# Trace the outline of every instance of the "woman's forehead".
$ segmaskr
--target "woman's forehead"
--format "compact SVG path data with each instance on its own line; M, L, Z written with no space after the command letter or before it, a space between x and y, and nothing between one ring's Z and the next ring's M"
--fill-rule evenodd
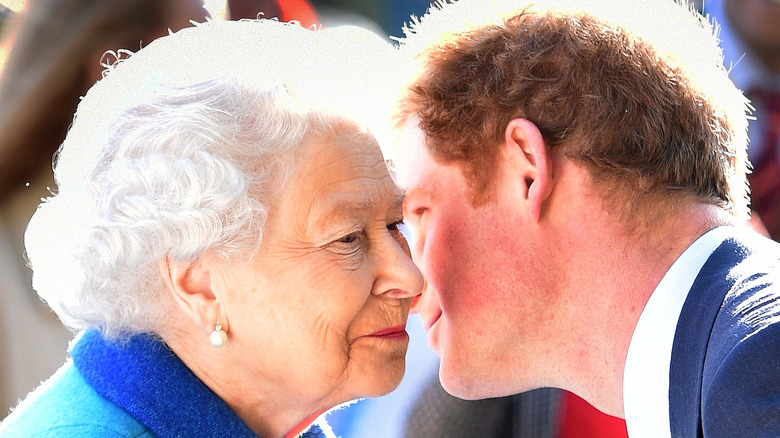
M384 158L377 143L370 134L353 129L339 131L325 137L308 139L309 144L304 145L297 171L292 177L280 198L279 211L289 211L289 220L294 221L303 218L311 226L341 217L365 217L383 214L394 208L399 208L403 200L403 193L394 183L387 169Z

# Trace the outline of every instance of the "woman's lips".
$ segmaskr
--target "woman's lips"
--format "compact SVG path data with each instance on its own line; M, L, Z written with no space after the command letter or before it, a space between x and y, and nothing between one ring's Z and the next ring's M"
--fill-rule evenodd
M380 330L370 334L369 337L375 337L392 340L397 339L404 339L409 337L405 329L405 325L399 325Z

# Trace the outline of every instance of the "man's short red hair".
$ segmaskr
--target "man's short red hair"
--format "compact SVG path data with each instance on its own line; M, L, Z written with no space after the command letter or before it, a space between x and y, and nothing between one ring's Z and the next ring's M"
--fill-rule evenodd
M686 17L682 18L691 39L657 43L627 27L582 11L546 10L530 7L484 26L469 24L464 30L441 33L416 54L421 69L400 104L400 122L416 115L427 138L427 146L438 160L458 163L471 184L475 206L489 201L506 125L514 118L527 118L539 128L548 148L562 150L567 156L589 170L593 183L605 195L619 198L623 214L632 214L652 197L682 196L720 205L735 214L746 213L745 100L728 79L715 50L711 28L669 0L664 0ZM439 19L447 30L444 14L434 9L400 43L404 51L432 34L426 25ZM664 24L666 8L648 19L661 27L679 25L679 20ZM684 60L709 56L707 66L689 66ZM680 53L707 46L707 53ZM486 4L474 1L473 6Z

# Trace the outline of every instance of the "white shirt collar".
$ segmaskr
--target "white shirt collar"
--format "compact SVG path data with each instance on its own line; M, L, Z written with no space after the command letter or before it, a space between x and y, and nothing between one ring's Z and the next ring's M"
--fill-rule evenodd
M649 299L639 318L630 342L624 372L623 386L624 412L629 436L633 438L642 437L670 437L669 408L669 371L673 341L679 316L690 289L698 273L711 254L731 232L731 228L726 226L713 229L703 235L687 248L673 264L659 283Z

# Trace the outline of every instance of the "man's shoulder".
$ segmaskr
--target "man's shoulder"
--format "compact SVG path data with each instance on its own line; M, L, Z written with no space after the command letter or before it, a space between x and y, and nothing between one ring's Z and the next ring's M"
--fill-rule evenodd
M740 319L743 325L753 325L761 319L770 319L780 311L777 306L780 306L780 243L764 237L750 231L736 231L730 236L712 253L697 277L694 288L698 287L712 292L699 295L700 299L709 300L718 287L724 293L721 308L727 310L718 313L718 318L732 318Z
M743 339L753 335L767 326L780 323L780 243L756 235L748 234L734 239L734 246L744 253L744 258L727 270L727 277L730 287L724 299L714 327L714 335L720 330L727 336Z
M767 324L779 323L780 310L780 243L774 241L747 230L733 229L716 249L711 254L697 274L686 300L678 324L678 332L690 336L695 335L712 346L713 336L717 336L719 330L732 332L723 336L731 339L734 344ZM675 338L676 342L686 343L691 340L682 335Z
M737 264L731 267L737 275L751 275L756 272L764 272L780 263L780 243L757 233L746 227L732 229L722 244L731 248L731 251L741 253L743 257ZM720 260L713 260L711 261L716 263Z
M757 329L748 332L724 351L717 351L716 358L705 363L705 377L702 390L702 426L706 437L780 437L780 367L780 320L776 314Z
M714 250L698 273L684 304L677 324L670 364L670 422L674 436L697 436L702 427L711 431L703 436L721 437L742 436L778 436L777 422L760 425L754 415L766 408L780 410L780 375L774 371L780 366L777 361L780 353L780 245L755 233L730 228L724 241ZM727 404L720 404L718 398L729 398ZM730 415L722 414L730 408ZM744 379L751 379L750 386Z
M746 253L745 260L739 264L744 266L740 269L745 273L752 271L764 269L773 266L777 266L780 261L780 242L770 239L748 229L740 229L727 239L725 243L730 243ZM744 264L748 259L753 266L753 270Z
M37 437L84 437L152 437L145 427L120 408L96 392L84 379L72 363L68 362L51 377L32 392L0 423L0 434L3 438L36 436Z
M780 243L752 236L734 239L737 246L744 254L744 258L727 271L730 286L712 327L704 364L702 387L702 419L705 436L752 437L775 436L780 432L780 384L780 275Z
M728 261L718 273L717 281L711 282L713 288L727 287L708 336L706 359L708 363L716 366L742 342L764 330L774 326L773 331L780 325L780 244L756 235L746 234L725 241L723 245L730 245L731 251L741 253L742 257ZM705 375L705 384L709 373L714 373L712 366L708 365ZM705 293L699 295L701 300L706 300L711 294ZM712 260L715 265L722 260ZM712 257L717 258L717 250Z

